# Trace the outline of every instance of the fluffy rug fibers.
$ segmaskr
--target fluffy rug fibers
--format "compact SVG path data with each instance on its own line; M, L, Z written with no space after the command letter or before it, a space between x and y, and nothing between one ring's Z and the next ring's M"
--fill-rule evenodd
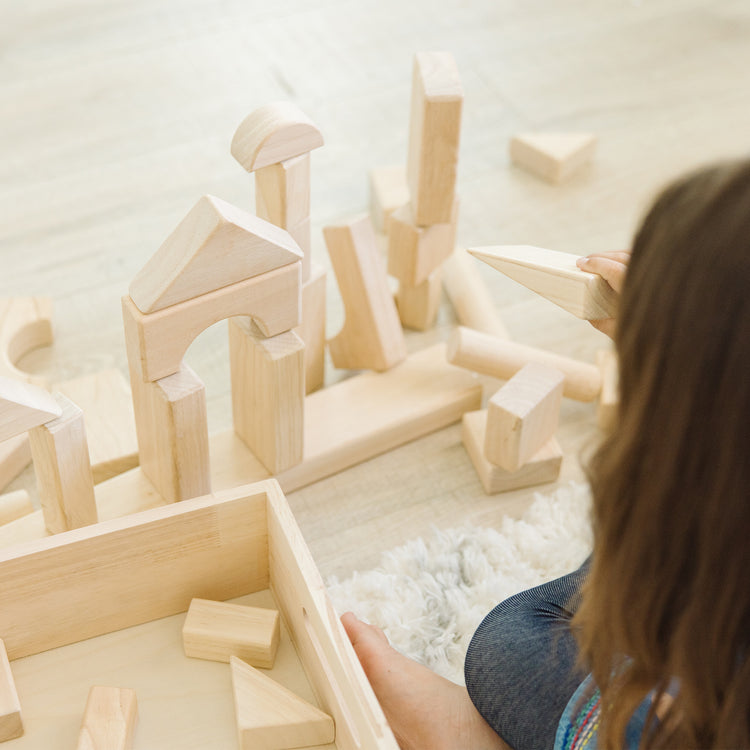
M473 633L486 614L499 602L513 594L569 572L579 566L592 549L589 517L590 495L587 485L572 483L549 495L536 494L533 502L521 519L506 518L498 530L468 526L434 531L428 539L418 538L384 554L379 567L367 572L357 572L345 581L327 580L327 588L338 612L353 611L359 618L382 627L395 648L451 680L463 684L463 660Z

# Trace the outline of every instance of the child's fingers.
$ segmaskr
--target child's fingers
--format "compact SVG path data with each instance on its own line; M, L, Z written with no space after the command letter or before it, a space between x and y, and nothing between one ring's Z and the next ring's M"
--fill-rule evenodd
M619 260L615 260L610 257L597 256L580 257L577 262L578 267L587 272L597 274L610 284L610 285L618 294L621 293L624 283L627 265Z
M630 251L620 250L616 251L598 252L587 255L588 258L602 258L614 260L626 265L630 262L631 255Z

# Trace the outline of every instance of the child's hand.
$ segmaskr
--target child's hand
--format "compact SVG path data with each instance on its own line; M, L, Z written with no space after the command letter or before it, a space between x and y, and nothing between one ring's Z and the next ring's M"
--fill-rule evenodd
M577 259L577 266L584 271L600 275L619 295L622 291L630 255L630 251L614 251L602 253L596 253ZM616 320L612 318L590 321L592 325L612 338L615 332Z

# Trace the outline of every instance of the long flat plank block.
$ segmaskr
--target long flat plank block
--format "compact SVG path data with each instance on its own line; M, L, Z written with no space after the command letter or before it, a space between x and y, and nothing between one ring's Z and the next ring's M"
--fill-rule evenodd
M188 610L191 600L196 597L225 600L268 587L268 565L265 484L248 489L248 494L198 498L22 544L0 551L0 589L3 593L3 605L0 609L0 626L11 660Z
M24 731L20 704L4 642L0 639L0 743L22 736Z
M135 690L125 688L93 686L89 693L76 750L131 750L137 719L137 702Z

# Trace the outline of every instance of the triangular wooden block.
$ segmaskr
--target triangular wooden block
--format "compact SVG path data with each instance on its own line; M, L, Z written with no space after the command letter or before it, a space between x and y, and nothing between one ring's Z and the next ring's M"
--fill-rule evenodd
M52 420L60 416L63 411L53 396L41 388L10 378L0 376L0 441L11 438Z
M297 244L285 230L208 194L200 199L133 280L129 289L131 298L141 312L150 313L248 279L301 260L303 256Z
M605 280L598 275L582 271L576 265L576 256L567 253L529 246L495 246L469 249L468 252L529 289L551 301L580 318L590 320L612 318L615 314L618 296Z
M240 750L284 750L332 743L336 737L333 719L322 711L303 700L286 688L236 657L230 659Z
M538 134L524 134L513 137L510 142L510 155L513 162L527 169L542 178L555 183L561 182L592 157L595 150L597 139L593 134L580 134L540 133Z

